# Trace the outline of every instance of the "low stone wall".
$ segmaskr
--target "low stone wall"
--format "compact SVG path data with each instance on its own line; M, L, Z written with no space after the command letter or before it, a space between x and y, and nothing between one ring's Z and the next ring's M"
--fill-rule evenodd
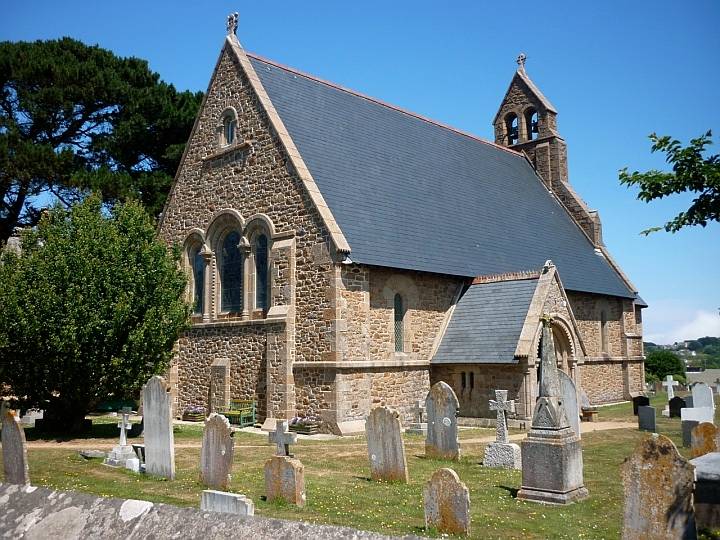
M271 540L304 538L325 539L384 539L389 537L375 533L355 530L347 527L316 525L300 522L254 517L241 517L228 514L207 512L192 508L183 508L145 501L104 498L82 493L53 491L45 488L27 487L0 483L0 537L43 539L56 538L94 540L130 540L152 538L197 539L251 538L255 540Z

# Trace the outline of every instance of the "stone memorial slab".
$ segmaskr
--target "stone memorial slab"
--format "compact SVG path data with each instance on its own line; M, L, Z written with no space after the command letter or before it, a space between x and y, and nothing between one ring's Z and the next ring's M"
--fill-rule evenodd
M300 507L305 506L306 498L304 480L304 467L299 460L285 456L274 456L264 465L264 471L267 501L270 502L277 499L283 500L290 504Z
M204 424L200 461L200 481L207 486L220 490L228 490L234 455L234 434L228 420L225 416L212 412Z
M275 431L268 434L268 442L276 445L276 455L283 456L291 456L289 448L291 444L295 444L297 440L297 434L289 431L287 420L277 419L276 422L276 427Z
M557 370L558 378L560 385L561 402L565 409L566 416L570 424L570 426L578 437L581 437L580 424L580 408L578 402L578 395L575 383L566 373L561 370Z
M638 409L638 429L643 431L656 432L656 410L654 407L646 406L639 406Z
M662 382L662 386L666 387L668 401L674 397L674 387L679 386L679 382L673 380L673 375L667 375L666 380Z
M468 488L459 478L454 470L447 468L442 468L435 472L424 488L424 511L426 528L436 528L440 533L459 534L469 535L470 527L470 497Z
M702 382L700 382L693 385L691 390L693 399L693 402L692 406L696 408L708 407L714 409L715 408L713 391L708 385Z
M410 434L427 435L427 422L425 422L425 405L423 400L417 400L412 410L414 417L414 422L407 428L406 432Z
M690 448L692 443L692 429L698 425L699 425L699 421L690 420L681 421L681 427L682 435L683 447Z
M4 473L4 478L3 482L11 484L25 485L30 484L25 433L23 428L16 420L6 401L2 401L0 408L0 420L2 424L0 436L0 442L2 446Z
M146 473L171 479L175 477L174 440L172 418L172 401L171 388L161 376L152 376L142 391L143 399L145 457Z
M695 458L709 453L718 451L718 430L714 424L707 422L703 422L694 427L691 432L691 457Z
M126 469L130 470L135 473L141 472L141 463L138 457L133 457L125 460L124 465Z
M460 455L460 446L458 437L457 413L459 406L457 397L452 389L447 383L440 381L432 386L426 399L427 421L428 427L425 445L425 453L427 457L452 460L458 460Z
M681 409L688 407L686 400L678 396L676 396L670 400L668 405L669 409L669 418L677 418L681 417Z
M689 396L685 396L684 398L686 405L684 405L688 408L692 408L696 405L694 405L694 400L692 395L687 395Z
M633 413L636 417L638 414L638 406L650 406L650 401L648 397L644 395L639 395L632 398L633 405Z
M720 452L713 452L690 460L691 464L695 466L695 488L693 498L693 502L697 527L715 530L720 529Z
M201 497L201 510L206 511L233 514L243 516L254 516L254 505L253 501L244 495L213 490L203 490Z
M707 422L714 423L714 409L707 407L692 407L690 408L685 408L681 409L681 420L685 421L688 420L694 420L700 423Z
M491 443L486 446L484 454L483 465L487 467L500 468L521 469L521 451L519 445L509 442L507 423L507 413L515 411L514 400L507 400L508 390L495 390L495 400L489 400L490 410L497 410L496 431L496 441Z
M374 480L397 481L407 483L409 480L401 424L398 412L383 406L372 408L366 420L366 429L367 447L370 464L371 476Z
M665 436L654 434L645 437L639 442L631 456L626 459L621 469L624 492L624 514L622 532L622 540L671 539L685 539L696 538L696 530L692 502L694 475L694 466L681 457L672 441Z

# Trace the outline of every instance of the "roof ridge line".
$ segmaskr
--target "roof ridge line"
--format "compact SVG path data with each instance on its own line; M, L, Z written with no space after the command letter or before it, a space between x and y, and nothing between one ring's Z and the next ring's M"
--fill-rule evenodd
M335 83L328 81L291 67L285 65L257 54L245 51L247 56L305 78L325 85L350 94L360 98L396 111L425 122L453 132L479 142L507 152L517 156L522 154L521 152L501 145L449 125L408 110Z
M524 280L537 279L541 276L542 272L538 270L527 270L521 271L477 276L472 280L471 285L490 283L496 282L509 281Z

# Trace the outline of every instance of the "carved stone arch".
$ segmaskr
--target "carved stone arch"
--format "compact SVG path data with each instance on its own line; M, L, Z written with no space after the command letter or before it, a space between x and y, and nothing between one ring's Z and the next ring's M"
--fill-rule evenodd
M236 231L240 237L239 247L243 250L247 251L247 241L243 235L244 231L245 221L241 214L233 209L221 209L213 214L206 233L206 243L211 253L209 265L209 293L210 311L213 317L218 317L222 311L222 287L220 251L227 235ZM246 270L247 264L246 259L242 266L243 276L242 296L243 300L242 312L245 317L246 307L247 288L246 284L247 274Z
M563 363L563 368L569 375L573 374L577 358L578 342L572 324L567 321L565 317L556 313L549 314L553 319L552 325L553 337L555 342L556 354L560 351L562 353L563 346L567 348L567 355L563 358L558 358L558 361ZM536 330L532 349L539 357L540 343L542 332L542 323L539 322ZM562 338L562 342L558 343L557 337Z
M232 105L227 104L223 111L217 120L216 130L218 146L227 146L234 143L241 142L239 118L238 110ZM234 126L234 133L235 135L233 140L227 140L225 132L225 128L228 121L232 122Z
M266 214L258 213L248 218L245 228L245 237L249 247L246 268L249 309L254 313L257 309L257 316L264 316L270 306L270 298L272 286L271 270L273 257L273 239L276 234L274 223ZM265 257L264 282L258 272L262 265L259 261L257 250L259 249L258 244L261 235L265 236L267 243ZM260 293L264 290L264 295Z
M181 266L186 274L188 280L188 284L185 295L187 301L193 305L193 313L205 316L208 295L206 290L208 282L207 275L209 269L207 265L209 250L206 244L204 231L198 228L193 228L185 234L185 239L183 243L181 255ZM204 264L202 283L196 283L196 279L194 263L194 253L203 254ZM199 312L195 313L195 292L199 286L202 293L198 292L202 297L202 307ZM191 252L193 255L193 260L191 260Z
M266 233L272 238L276 235L276 230L273 222L270 217L263 213L258 213L251 216L247 219L245 227L246 235L248 239L259 230L265 229Z
M213 250L217 249L218 243L230 229L238 230L242 236L245 226L245 221L240 213L233 209L221 209L213 214L205 236L209 248Z

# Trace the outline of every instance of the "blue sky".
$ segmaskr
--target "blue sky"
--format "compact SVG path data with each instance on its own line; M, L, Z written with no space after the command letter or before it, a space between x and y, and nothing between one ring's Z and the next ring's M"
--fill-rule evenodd
M715 0L699 1L512 2L451 2L397 1L329 2L148 1L94 2L31 0L6 4L0 23L1 40L33 40L69 36L108 48L120 55L146 58L153 70L180 89L205 90L225 34L225 16L232 11L240 11L239 39L247 50L492 140L491 122L516 67L515 59L521 50L528 55L526 71L559 111L558 128L568 143L570 182L591 207L600 210L606 244L651 307L644 311L646 339L662 343L720 333L720 224L685 230L673 235L661 232L643 238L638 231L664 222L688 205L689 196L647 204L637 201L634 192L618 185L618 170L626 166L634 170L666 167L661 156L650 155L649 133L669 134L684 141L711 128L720 141L720 31L720 3Z

